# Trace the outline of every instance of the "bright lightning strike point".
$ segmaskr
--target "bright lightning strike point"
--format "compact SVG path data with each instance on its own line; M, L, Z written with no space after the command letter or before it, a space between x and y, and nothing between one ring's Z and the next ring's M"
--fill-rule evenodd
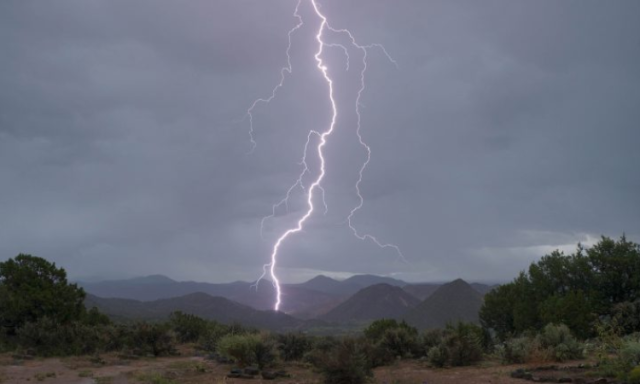
M260 227L260 232L262 237L265 220L275 217L278 208L284 205L288 210L288 200L295 189L300 188L306 191L307 210L294 227L287 229L275 242L272 248L269 263L264 265L262 274L255 284L256 289L259 282L269 274L276 292L276 300L273 308L278 311L282 302L282 292L279 280L275 272L279 250L284 242L291 236L303 230L305 224L315 211L314 201L315 193L320 192L326 213L328 209L325 199L324 189L321 184L326 173L324 149L330 135L334 132L338 115L338 109L334 94L334 82L328 73L329 69L321 57L326 47L336 47L342 49L346 57L346 70L349 71L350 63L350 58L347 47L341 44L327 43L324 39L325 32L329 31L333 33L346 35L350 41L351 47L362 52L362 69L360 73L360 87L357 94L355 110L357 118L356 133L360 144L367 152L366 160L359 170L359 177L355 185L355 189L359 202L350 212L347 218L348 225L355 237L361 240L370 240L381 248L393 248L401 259L405 260L399 248L393 244L382 243L375 237L369 234L361 234L355 227L352 222L354 215L364 206L364 199L361 193L360 186L363 179L363 174L371 159L371 149L365 142L361 134L360 98L365 88L365 74L367 67L367 49L378 48L397 67L396 63L381 44L359 45L349 30L345 29L335 29L330 26L327 18L321 11L316 0L309 0L315 14L320 20L320 25L315 36L318 48L314 56L318 69L326 82L331 109L331 121L324 131L320 132L311 130L308 134L300 164L303 168L296 181L287 191L286 196L272 207L272 214L263 218ZM273 89L269 97L255 100L246 113L250 123L250 129L249 133L253 151L257 144L254 138L253 112L257 105L261 103L267 104L276 97L276 93L283 85L287 73L292 74L292 68L290 51L292 44L292 34L303 26L303 20L298 11L302 0L298 0L293 16L298 19L298 23L288 32L287 65L280 70L280 81ZM319 140L316 149L319 162L319 174L309 187L305 189L303 179L310 171L306 161L309 147L314 136Z

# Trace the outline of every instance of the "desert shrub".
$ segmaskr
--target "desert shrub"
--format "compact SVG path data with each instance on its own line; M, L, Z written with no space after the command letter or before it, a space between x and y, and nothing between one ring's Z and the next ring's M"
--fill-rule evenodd
M277 343L275 338L268 334L259 334L259 342L255 346L255 351L256 363L260 369L271 366L277 361L279 357L277 347Z
M620 357L631 366L635 366L640 365L640 342L629 341L624 343L620 351Z
M38 321L26 323L17 330L17 343L20 348L33 350L37 354L43 356L59 356L88 354L96 352L103 349L102 327L96 326L88 326L78 322L74 322L65 324L61 324L52 318L42 317Z
M287 333L278 335L278 349L282 358L287 361L298 360L302 359L303 356L313 348L313 340L301 333Z
M393 329L402 329L417 338L418 334L418 330L415 328L409 325L404 321L399 322L393 319L380 319L372 322L363 332L365 337L377 343L384 335L388 330Z
M599 362L599 372L604 376L611 377L615 377L620 380L626 382L633 382L632 379L637 380L638 371L640 366L640 342L632 341L626 341L621 343L619 348L615 352L614 358L608 355L600 358Z
M256 364L262 368L275 362L277 358L277 354L275 342L268 334L241 334L239 335L227 335L223 337L218 341L217 348L218 353L223 356L233 360L241 366L246 366Z
M364 345L361 341L351 338L345 338L336 345L327 353L323 354L316 362L316 366L322 374L324 379L324 384L342 384L346 383L355 384L365 384L372 375L371 365L366 354Z
M481 360L483 355L482 341L483 333L482 329L475 324L459 322L457 325L448 325L445 330L446 335L444 341L448 351L449 363L453 366L464 366L473 364Z
M439 329L434 329L426 330L423 334L421 338L421 345L422 343L421 350L426 357L431 348L440 345L443 339L444 335L444 330L437 328Z
M213 353L217 351L217 344L220 339L226 335L230 334L230 327L216 322L208 322L206 330L201 334L197 341L197 347L200 349L210 353Z
M210 322L195 315L182 313L181 311L176 311L171 314L169 320L169 325L176 334L178 341L182 343L195 342L199 340L202 336L206 334L209 328L209 324Z
M427 353L427 359L430 364L435 367L444 367L447 363L449 359L448 352L447 348L443 344L439 344L430 348Z
M553 360L561 362L572 359L577 359L583 357L583 344L578 341L572 334L568 327L563 324L556 325L554 324L548 324L538 335L536 339L539 343L541 349L548 351Z
M633 302L624 302L614 305L611 312L611 317L621 329L622 334L630 334L636 332L640 332L640 299Z
M506 341L496 348L496 353L503 364L515 364L524 363L529 360L529 350L532 340L526 337L520 337L516 338L513 338Z
M415 356L419 350L419 344L415 333L411 330L404 327L399 327L393 328L386 329L377 343L376 347L382 350L381 352L389 355L393 358L405 358Z
M108 316L100 312L96 307L93 307L85 313L82 317L81 322L86 325L92 326L107 325L111 325L112 323Z
M127 343L134 353L142 355L165 356L176 354L176 334L170 329L168 325L162 324L152 324L143 322L135 324L131 327L131 332Z
M399 322L392 319L380 319L372 322L364 331L365 340L360 340L360 344L368 350L368 355L373 366L378 366L387 364L397 358L411 357L420 354L421 350L421 346L418 342L418 330L410 326L404 321Z
M424 334L422 343L423 348L427 348L426 353L427 359L433 366L440 367L447 365L456 366L462 366L471 365L481 360L483 356L483 349L482 345L483 335L483 329L475 324L460 322L456 325L448 324L444 330L438 331L430 331Z
M523 336L507 340L496 348L496 353L500 358L503 364L525 363L534 362L556 361L560 362L572 359L577 359L583 356L584 345L575 338L567 326L562 324L558 325L548 324L539 334L535 335Z
M303 359L305 363L317 366L324 355L329 353L338 345L339 341L335 338L331 336L325 336L323 337L319 337L314 340L312 348L310 351L304 354Z
M635 367L628 373L627 378L627 382L630 384L640 384L640 365Z

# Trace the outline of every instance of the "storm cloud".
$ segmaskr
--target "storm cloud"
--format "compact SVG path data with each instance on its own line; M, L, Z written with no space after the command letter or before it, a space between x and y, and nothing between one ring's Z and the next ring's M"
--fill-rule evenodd
M406 263L393 252L354 238L344 220L358 202L353 185L366 154L355 137L356 60L348 72L340 49L328 49L326 58L336 78L340 112L335 135L327 144L326 215L318 211L303 232L284 245L279 272L284 281L296 282L320 273L343 277L355 273L385 274L412 281L442 281L458 277L484 281L507 281L531 262L554 249L573 250L577 242L592 244L601 234L640 241L640 27L639 1L439 1L321 0L322 9L336 28L349 28L362 44L381 43L398 64L397 69L378 49L369 50L367 85L362 97L362 134L374 153L361 185L365 203L354 219L356 227L402 248ZM327 89L314 65L315 32L319 23L304 0L300 10L306 24L292 36L292 70L272 103L258 105L254 114L256 148L252 152L246 111L255 99L269 96L286 62L287 33L295 24L295 1L58 0L54 1L12 0L0 2L0 260L22 252L43 256L66 268L73 278L110 278L161 273L177 279L217 282L258 278L275 239L304 212L304 191L295 190L288 211L281 207L260 234L260 223L296 179L308 130L323 130L328 123Z

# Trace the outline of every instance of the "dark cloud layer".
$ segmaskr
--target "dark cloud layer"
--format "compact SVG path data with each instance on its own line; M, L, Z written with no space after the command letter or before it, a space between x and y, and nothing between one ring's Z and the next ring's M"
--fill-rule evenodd
M120 277L161 272L179 279L222 281L257 278L274 239L301 214L305 204L300 190L295 191L289 210L281 209L265 223L264 240L260 236L260 223L295 180L307 131L326 128L328 108L325 85L314 66L314 32L318 25L305 0L301 3L305 24L293 37L292 72L272 104L255 109L256 150L251 153L245 109L258 97L266 97L279 78L296 1L130 1L64 0L48 2L10 0L0 3L0 260L25 252L45 256L63 266L75 277ZM342 102L336 134L327 145L327 214L314 216L305 231L283 247L280 273L285 281L296 281L320 272L343 276L353 273L389 274L410 280L445 280L459 276L471 280L506 280L540 256L557 247L571 252L577 242L592 243L602 234L618 236L624 231L637 242L640 236L640 154L637 144L640 140L640 3L636 1L418 1L324 0L323 9L336 28L349 27L362 43L383 43L398 64L397 70L378 49L369 51L368 85L362 99L362 133L374 153L361 188L366 201L354 220L358 227L400 247L408 260L403 264L393 252L353 238L343 220L357 201L353 185L365 153L357 144L353 109L357 59L348 73L340 49L328 49L326 58L337 80L337 97Z

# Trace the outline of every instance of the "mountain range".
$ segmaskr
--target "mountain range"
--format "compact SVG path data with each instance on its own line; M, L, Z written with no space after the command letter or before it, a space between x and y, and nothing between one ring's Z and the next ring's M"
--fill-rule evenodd
M332 322L352 322L369 321L382 318L395 319L399 318L410 309L415 307L420 303L419 299L406 292L402 288L384 283L379 283L362 289L324 315L320 316L320 319Z
M448 323L460 321L479 323L479 312L483 302L483 295L462 279L458 279L440 287L431 295L410 311L405 314L404 319L411 325L419 329L438 328L443 327Z
M338 280L321 275L303 283L282 285L282 304L280 312L273 312L272 305L276 290L268 280L257 283L239 282L219 284L186 281L181 283L160 274L124 280L106 281L94 283L79 283L89 294L86 301L88 307L95 306L113 318L160 319L168 317L170 313L177 310L226 323L237 321L250 326L274 330L291 329L300 329L312 319L334 323L361 323L381 318L405 319L411 324L421 328L441 327L449 321L463 320L477 322L483 295L495 286L476 283L469 284L460 279L446 284L427 283L411 284L393 278L370 275L357 275L344 280Z

